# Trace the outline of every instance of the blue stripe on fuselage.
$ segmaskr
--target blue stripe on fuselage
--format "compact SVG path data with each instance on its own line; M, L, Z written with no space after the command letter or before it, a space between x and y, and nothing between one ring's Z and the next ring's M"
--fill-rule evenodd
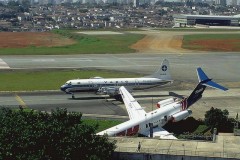
M164 81L164 82L151 82L142 83L144 82L138 83L135 82L131 83L119 83L116 85L115 83L111 84L97 84L81 85L62 85L60 89L65 92L67 93L78 92L96 91L100 88L103 87L108 87L127 86L132 86L132 87L137 89L138 88L143 88L144 90L144 85L148 88L157 87L155 86L162 85L168 83L168 81Z

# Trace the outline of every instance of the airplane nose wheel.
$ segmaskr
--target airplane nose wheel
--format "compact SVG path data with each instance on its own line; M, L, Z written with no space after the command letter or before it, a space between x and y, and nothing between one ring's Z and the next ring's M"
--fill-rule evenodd
M75 99L75 96L72 92L72 99Z

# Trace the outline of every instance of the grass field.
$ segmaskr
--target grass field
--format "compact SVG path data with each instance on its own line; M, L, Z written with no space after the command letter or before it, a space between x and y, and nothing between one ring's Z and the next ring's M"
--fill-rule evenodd
M182 48L194 50L213 51L240 51L240 34L196 34L192 35L184 35L182 46Z
M40 55L52 55L73 54L87 54L114 53L127 53L134 52L136 51L132 49L129 47L140 39L141 39L145 36L142 34L133 34L125 32L122 32L125 34L117 35L88 35L76 33L76 31L62 30L57 30L52 32L62 35L65 38L69 38L74 39L76 43L71 45L61 46L46 47L42 47L32 46L24 48L1 48L0 53L0 55L35 55L33 54Z
M83 119L83 122L89 125L94 125L98 124L98 128L96 132L98 133L99 132L112 127L119 124L123 122L124 121L116 120L103 120L87 119Z
M101 70L60 70L56 71L50 70L29 70L25 71L16 70L12 71L1 71L0 82L1 80L0 87L0 91L23 91L44 90L59 90L60 86L64 84L67 80L80 78L80 79L93 77L96 76L100 76L106 78L130 77L135 77L140 76L140 75L121 72L107 71Z

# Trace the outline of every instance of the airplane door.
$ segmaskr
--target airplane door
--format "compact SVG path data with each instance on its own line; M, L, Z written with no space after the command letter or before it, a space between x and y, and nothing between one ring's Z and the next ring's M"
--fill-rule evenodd
M138 88L139 86L139 80L137 79L135 79L135 87Z
M117 80L115 83L115 86L118 86L119 85Z
M89 81L89 90L93 90L94 89L94 85L92 81Z

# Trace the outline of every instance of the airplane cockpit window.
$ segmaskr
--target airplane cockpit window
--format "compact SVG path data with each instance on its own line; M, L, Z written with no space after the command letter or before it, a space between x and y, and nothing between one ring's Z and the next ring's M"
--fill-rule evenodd
M71 85L71 82L66 82L65 84L67 85Z

